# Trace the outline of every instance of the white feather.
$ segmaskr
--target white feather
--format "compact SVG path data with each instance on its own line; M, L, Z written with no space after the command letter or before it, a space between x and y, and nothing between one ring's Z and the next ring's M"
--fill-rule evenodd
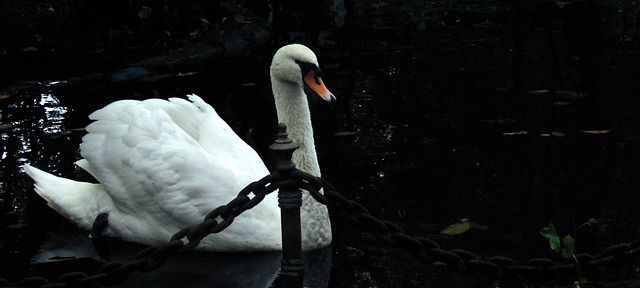
M89 125L81 147L82 159L76 163L96 178L100 184L82 183L54 176L29 165L25 165L26 173L34 179L36 192L53 208L72 222L85 229L89 229L98 213L109 212L109 234L131 241L147 244L165 243L180 229L200 223L210 211L233 200L239 191L251 182L258 180L269 173L256 152L235 134L211 106L195 95L189 95L188 99L172 98L168 100L152 99L142 101L128 100L117 101L89 115L93 122ZM274 57L272 68L272 84L280 121L288 124L290 136L302 146L293 158L300 169L316 175L320 173L315 152L308 108L303 90L300 67L292 64L297 60L317 63L315 56L309 49L301 45L289 45L278 51ZM271 194L259 205L241 215L224 232L207 236L198 248L221 251L272 250L281 249L280 215L276 195ZM303 218L303 249L313 249L328 245L331 240L330 225L326 208L305 196L301 214ZM299 82L293 85L279 78L278 73L285 73L284 77L298 76ZM290 67L284 71L274 71L273 66Z

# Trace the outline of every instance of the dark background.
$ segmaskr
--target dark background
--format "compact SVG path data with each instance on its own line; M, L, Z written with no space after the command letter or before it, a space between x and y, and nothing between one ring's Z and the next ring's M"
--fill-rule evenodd
M51 230L65 223L38 198L18 167L27 161L68 177L86 178L71 165L78 158L77 147L89 113L117 99L168 98L195 92L213 105L226 120L262 154L272 139L275 123L267 71L272 53L283 44L300 41L315 50L324 72L323 79L340 101L334 106L312 103L317 145L324 176L344 195L363 204L377 217L397 223L410 234L436 239L445 248L464 248L483 256L502 255L522 261L540 256L561 260L538 231L552 222L560 236L570 235L576 239L576 251L596 254L609 245L637 240L639 232L640 117L639 64L640 3L629 1L330 1L274 1L275 13L263 1L224 2L221 9L216 1L0 1L0 118L3 146L0 191L0 254L26 275L28 260ZM569 286L576 278L564 276L537 282L520 278L500 282L482 274L458 274L436 264L422 262L403 250L382 245L367 231L352 228L336 218L333 287L523 287ZM113 72L152 57L160 56L220 37L248 23L262 23L269 28L269 42L241 48L233 55L215 55L206 59L169 65L158 61L149 75L115 83L94 74ZM630 265L585 276L593 287L634 287L638 266ZM441 235L441 229L467 218L477 227L455 236ZM60 88L52 82L71 79L78 82ZM589 218L599 219L597 224L578 229Z

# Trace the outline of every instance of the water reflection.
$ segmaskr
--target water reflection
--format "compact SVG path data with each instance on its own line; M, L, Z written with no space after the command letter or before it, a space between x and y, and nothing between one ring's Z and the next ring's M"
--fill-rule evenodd
M66 128L67 118L70 112L70 108L66 106L61 105L60 101L53 93L41 93L37 96L23 95L14 95L21 100L13 102L0 111L3 115L2 119L7 119L6 128L2 130L1 136L5 143L12 143L9 145L5 145L3 152L3 160L9 160L9 156L13 157L15 167L21 170L20 166L35 159L34 150L39 153L39 148L47 138L56 138L61 137ZM58 158L53 156L49 157Z
M280 268L281 252L219 253L199 251L174 254L161 268L145 273L135 272L130 275L125 282L113 287L156 287L161 288L188 287L192 288L209 287L260 288L269 287L277 276ZM54 278L58 275L67 272L74 267L78 270L91 274L99 267L105 263L104 259L97 254L86 231L65 225L47 234L48 239L44 242L37 253L31 257L32 269ZM330 246L322 249L304 252L305 266L305 287L319 288L328 286L331 263L332 248ZM126 262L132 260L134 256L146 246L136 244L113 239L106 239L105 245L109 251L109 262L115 261ZM82 265L86 267L75 267ZM55 271L44 271L48 269Z
M41 200L37 199L32 186L32 182L25 177L22 165L26 163L34 163L37 158L40 163L47 163L51 172L58 173L61 163L69 163L72 157L65 151L77 149L72 146L65 148L66 136L61 133L65 130L70 108L63 105L59 99L47 89L45 85L34 84L33 89L29 89L17 94L9 96L0 108L0 113L3 125L0 135L2 142L2 164L0 168L1 177L0 190L0 210L3 215L0 219L0 224L2 228L0 242L0 254L5 260L1 270L17 273L22 276L27 269L29 256L37 247L45 232L52 228L46 225L60 223L60 216L50 213Z
M39 105L44 108L45 116L42 122L46 122L47 126L43 124L41 128L44 134L48 134L52 135L57 134L61 134L65 131L65 127L63 125L66 119L67 114L70 112L68 107L60 106L60 102L54 94L48 93L44 93L40 95L40 100Z

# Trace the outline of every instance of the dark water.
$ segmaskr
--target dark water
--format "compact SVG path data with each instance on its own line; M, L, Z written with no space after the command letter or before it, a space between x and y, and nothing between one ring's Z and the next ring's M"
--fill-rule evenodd
M537 231L552 222L560 235L573 235L579 252L597 253L609 245L639 239L640 146L639 89L637 3L590 1L561 5L551 1L518 5L506 2L362 1L331 1L321 20L278 36L308 43L317 53L328 86L340 100L335 106L312 102L316 139L324 176L344 195L367 206L374 216L397 223L409 233L434 239L445 248L464 248L483 256L503 255L521 261L537 257L560 258ZM2 100L2 124L13 123L2 130L3 150L1 205L3 213L0 245L4 259L17 264L2 269L27 275L34 269L27 261L47 238L46 233L67 225L38 199L17 166L27 161L68 177L85 178L73 165L82 133L73 129L86 126L88 113L120 98L179 97L192 92L204 97L243 136L263 154L275 127L267 71L273 47L262 47L246 57L220 61L204 67L188 67L197 74L178 78L175 74L128 83L64 89L40 85ZM354 229L339 219L333 219L335 239L331 287L531 287L570 286L576 278L563 276L549 281L532 282L521 278L499 281L480 274L459 274L436 264L422 262L403 250L382 245L366 230ZM593 287L634 287L633 280L638 278L637 265L615 270L587 276ZM18 79L49 81L77 75L72 71L42 68L50 73L14 76ZM441 229L466 218L480 227L455 236L441 235ZM576 227L593 217L599 223L576 231Z

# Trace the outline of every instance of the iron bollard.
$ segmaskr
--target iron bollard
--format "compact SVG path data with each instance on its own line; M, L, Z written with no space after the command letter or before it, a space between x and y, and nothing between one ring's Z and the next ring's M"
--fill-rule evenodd
M293 182L289 181L288 184L280 188L278 192L279 204L281 211L282 251L281 269L279 274L270 287L302 287L304 275L304 261L302 257L301 229L300 208L302 204L302 191ZM276 168L283 177L283 179L289 179L292 171L296 168L292 160L292 154L299 146L296 142L289 138L287 133L285 124L280 123L278 129L278 137L275 141L269 148L273 151L277 158Z

